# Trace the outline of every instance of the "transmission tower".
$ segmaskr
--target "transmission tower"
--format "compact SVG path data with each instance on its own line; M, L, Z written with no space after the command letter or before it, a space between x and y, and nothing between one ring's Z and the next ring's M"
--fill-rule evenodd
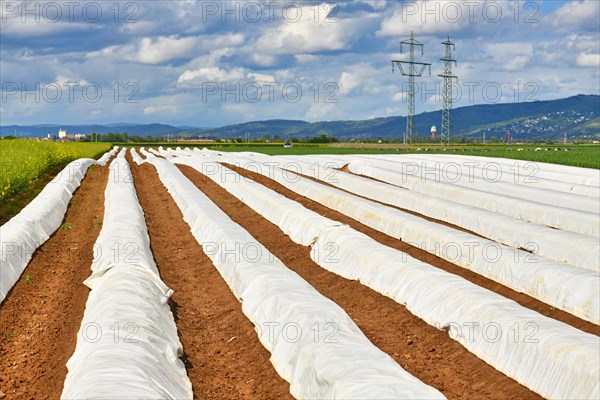
M415 114L415 77L421 77L426 67L429 67L429 75L431 75L431 64L428 63L414 62L414 46L420 46L421 50L421 56L424 56L423 43L419 42L414 39L413 33L411 30L410 39L400 42L400 53L402 53L403 45L409 45L409 61L392 60L392 69L394 73L394 66L397 65L402 75L409 77L408 86L408 110L406 130L404 136L404 144L408 143L411 144L414 136L414 123L413 119ZM403 65L408 65L408 73L404 70Z
M451 121L452 99L452 82L455 78L458 82L458 77L452 74L452 63L456 64L456 60L452 58L452 51L455 47L454 43L450 41L449 36L448 36L446 41L442 42L441 44L445 45L445 56L439 60L444 61L444 74L437 75L444 78L442 97L443 97L442 123L441 136L441 144L449 145L451 141L451 137L452 125Z

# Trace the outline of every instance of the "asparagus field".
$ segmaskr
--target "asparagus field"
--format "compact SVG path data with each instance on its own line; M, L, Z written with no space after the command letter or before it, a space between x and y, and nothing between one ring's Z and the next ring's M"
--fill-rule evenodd
M76 159L15 217L1 227L0 313L2 366L0 398L167 398L171 399L276 398L468 398L519 399L600 397L600 327L600 177L599 170L527 161L452 154L342 154L282 155L183 148L114 149L97 160Z

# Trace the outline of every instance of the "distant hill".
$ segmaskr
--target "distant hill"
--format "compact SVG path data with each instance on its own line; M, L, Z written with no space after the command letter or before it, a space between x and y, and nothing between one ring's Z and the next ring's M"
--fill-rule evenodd
M26 126L16 125L0 126L0 136L13 135L17 134L22 137L47 137L48 132L52 135L57 135L59 129L65 129L70 134L83 133L88 134L94 132L102 134L110 132L126 132L130 135L151 136L160 136L168 134L166 133L178 134L184 130L170 125L156 123L152 124L137 124L115 123L117 124L97 125L65 125L51 124Z
M504 137L508 129L513 139L561 139L565 132L571 137L578 136L594 136L600 133L597 120L600 116L600 96L592 95L579 95L559 100L513 103L477 105L462 107L453 110L452 116L454 136L470 137L486 135L488 139ZM242 137L248 132L253 137L259 137L266 134L284 137L307 137L326 134L341 138L403 137L406 125L406 117L388 117L367 120L347 121L328 121L309 123L301 121L276 120L252 122L219 128L190 130L185 133L194 136ZM416 132L421 136L430 136L431 125L437 125L439 134L441 127L441 111L421 113L415 117Z
M266 121L256 121L221 127L220 128L198 129L187 130L182 133L191 136L206 136L229 137L245 137L247 132L253 137L261 137L265 135L270 135L279 134L282 132L300 132L311 124L305 121L291 120L270 120Z
M594 137L600 134L600 95L579 95L557 100L514 103L475 105L457 108L452 112L453 132L454 137L480 137L485 133L487 139L502 138L509 130L513 139L561 139L565 133L571 138L580 137ZM283 138L298 137L307 137L325 134L341 138L399 138L403 136L406 124L406 117L399 116L355 121L326 121L310 123L305 121L280 119L263 121L255 121L215 128L205 128L177 127L157 123L145 125L129 124L91 125L71 126L67 125L7 126L0 127L0 136L12 135L16 129L21 136L44 137L49 131L55 135L59 127L65 129L70 133L89 133L126 132L130 135L157 136L175 134L191 137L243 138L248 134L253 138L278 135ZM417 135L429 137L431 125L437 125L439 134L441 128L441 111L421 113L414 118Z

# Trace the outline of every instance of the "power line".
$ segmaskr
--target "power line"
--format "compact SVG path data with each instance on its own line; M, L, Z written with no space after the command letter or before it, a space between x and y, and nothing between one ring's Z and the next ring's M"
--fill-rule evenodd
M414 135L414 123L413 119L415 114L415 77L421 77L426 67L429 67L429 75L431 75L431 63L414 62L414 46L420 46L421 50L421 56L424 55L423 43L416 41L414 38L413 32L411 30L410 39L400 42L400 52L402 55L403 45L409 45L409 61L396 60L392 60L392 70L394 73L394 66L397 66L403 76L408 76L408 107L407 124L404 139L404 144L408 143L412 143ZM408 65L408 72L404 71L403 65Z

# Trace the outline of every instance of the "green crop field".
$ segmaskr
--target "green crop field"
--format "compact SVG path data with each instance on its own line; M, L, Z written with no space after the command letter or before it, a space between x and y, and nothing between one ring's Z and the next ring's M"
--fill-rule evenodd
M548 147L544 145L542 151L536 151L531 148L527 150L519 151L514 150L510 151L506 150L480 151L476 153L460 151L453 154L473 155L489 157L498 157L536 162L540 162L565 165L587 168L600 169L600 146L579 146L571 147L571 151L555 150L559 147L555 146Z
M80 158L95 158L111 148L111 143L71 143L53 142L42 140L32 140L19 139L15 140L0 140L0 201L5 198L13 196L33 184L40 175L50 168L66 165L70 161Z
M258 145L240 146L212 146L207 148L217 151L238 152L256 152L271 155L298 155L321 154L394 154L398 152L394 149L385 149L353 148L338 148L325 145L315 146L302 146L296 145L290 148L284 148L283 145L273 146L275 145L268 146L257 144Z

